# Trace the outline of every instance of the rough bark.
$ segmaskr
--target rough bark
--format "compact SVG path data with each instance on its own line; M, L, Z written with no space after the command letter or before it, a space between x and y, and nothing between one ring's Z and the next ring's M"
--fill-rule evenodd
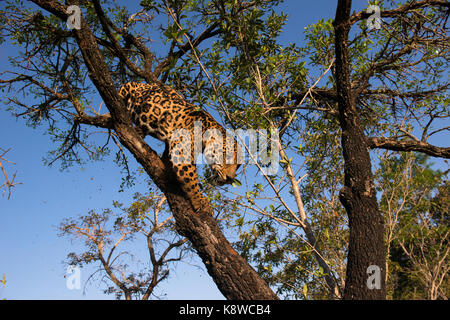
M196 213L175 179L168 159L162 159L149 147L132 126L130 118L116 90L106 64L96 42L95 38L85 20L81 17L81 29L73 31L79 47L83 55L84 61L89 71L89 77L97 89L109 111L111 116L91 117L80 115L73 120L79 122L107 128L114 130L123 146L127 148L141 165L150 177L165 195L175 218L177 231L182 235L188 238L204 263L210 275L224 296L228 299L279 299L268 285L246 261L232 247L219 228L215 219L207 213L208 211ZM66 7L60 3L50 0L33 0L37 5L65 21L67 18Z
M349 217L349 247L347 261L346 282L343 299L385 299L385 246L383 236L383 221L378 207L371 169L371 162L367 142L356 106L354 93L352 91L350 81L350 70L348 50L348 35L351 25L349 21L351 6L351 0L339 0L334 23L335 35L335 46L336 62L335 75L340 126L342 130L341 142L344 161L344 186L340 193L340 199ZM380 270L380 289L369 289L367 282L369 277L368 268L372 265L378 266Z

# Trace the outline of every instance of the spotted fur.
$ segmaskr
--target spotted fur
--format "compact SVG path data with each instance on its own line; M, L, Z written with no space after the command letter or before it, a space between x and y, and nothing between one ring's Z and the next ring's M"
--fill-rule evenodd
M150 135L166 143L175 174L182 187L183 191L192 199L192 205L196 211L211 207L205 204L206 200L200 191L195 163L199 152L202 152L213 173L212 179L215 184L220 185L233 183L238 168L237 159L237 145L235 139L226 139L226 130L207 112L187 102L174 90L166 86L159 84L127 83L121 87L119 94L123 99L127 108L131 113L132 119L136 127L143 136ZM194 143L194 133L198 134L201 132L194 132L200 123L202 137L200 145ZM226 152L227 147L233 152Z

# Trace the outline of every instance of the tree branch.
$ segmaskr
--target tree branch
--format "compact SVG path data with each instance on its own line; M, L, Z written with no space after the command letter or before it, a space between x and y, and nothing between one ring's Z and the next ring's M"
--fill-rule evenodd
M2 162L8 162L13 164L15 164L11 162L4 158L3 158L6 153L11 149L5 150L4 150L0 148L0 151L4 151L0 155L0 168L4 176L5 182L1 185L0 186L0 191L3 187L4 188L3 195L7 190L8 192L8 199L10 199L11 193L11 189L15 186L22 183L20 183L14 182L16 176L15 172L10 180L6 171L3 166Z
M361 94L364 95L377 95L382 96L387 98L389 97L410 98L419 99L423 99L437 93L443 92L449 88L450 83L440 86L435 89L420 91L404 91L388 89L387 88L369 89L363 90Z
M122 62L134 73L139 76L143 78L149 83L153 82L156 79L151 71L151 67L154 55L150 52L146 46L144 45L132 35L117 28L114 25L106 15L103 10L98 0L93 0L94 8L102 26L103 30L110 41L114 51ZM141 53L144 57L144 70L139 69L135 64L128 59L127 55L124 50L121 46L119 42L111 32L110 26L118 33L122 34L124 38L130 40L131 43L136 46Z
M178 48L179 50L170 54L161 62L155 67L154 71L155 77L159 77L163 70L170 65L170 63L177 60L192 49L196 47L205 40L221 33L221 30L215 28L219 27L219 22L215 22L210 26L203 31L198 37L191 41L191 43L187 42Z
M403 141L392 139L380 137L368 137L367 141L369 148L374 149L384 149L396 151L414 151L421 152L434 157L439 157L449 159L450 157L450 148L441 147L437 147L425 142L408 140L409 141Z
M446 8L450 8L450 3L446 0L426 0L422 1L412 1L399 7L395 9L389 10L384 10L380 11L381 17L394 17L398 16L403 15L408 12L418 9L423 8L430 6L437 6ZM372 14L365 10L354 14L350 17L349 21L351 25L352 25L361 20L369 18Z

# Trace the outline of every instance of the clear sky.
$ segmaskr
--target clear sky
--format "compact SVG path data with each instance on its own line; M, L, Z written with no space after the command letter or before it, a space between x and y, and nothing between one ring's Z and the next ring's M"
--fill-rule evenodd
M6 274L6 288L0 288L0 298L13 299L113 299L113 296L104 295L95 284L88 286L85 293L81 290L69 290L66 286L64 259L69 251L76 251L79 245L59 236L56 227L65 218L85 214L91 209L99 209L111 207L112 201L117 200L127 204L131 202L131 196L135 191L145 192L145 184L136 186L122 193L118 192L122 176L119 169L111 161L90 163L82 167L75 166L66 171L60 171L58 164L50 167L44 165L42 159L53 146L51 141L42 128L33 129L26 126L23 120L18 120L5 111L5 105L0 105L0 148L11 149L7 156L9 160L15 162L16 166L6 165L9 172L17 171L17 181L23 183L14 189L10 200L0 196L0 276ZM179 264L169 280L161 284L158 292L164 292L167 299L224 299L203 267L201 261L197 259L187 264ZM303 1L287 0L281 7L284 12L289 14L289 20L281 40L302 44L304 27L322 18L326 19L334 17L336 1L328 0ZM0 72L8 69L7 57L14 54L14 48L5 43L0 50ZM362 9L368 1L356 0L354 5L355 9ZM82 283L90 275L89 270L81 269Z

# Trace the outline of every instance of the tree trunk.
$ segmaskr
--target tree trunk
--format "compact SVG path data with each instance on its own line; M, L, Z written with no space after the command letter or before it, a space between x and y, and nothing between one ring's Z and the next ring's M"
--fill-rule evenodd
M81 16L81 29L73 31L89 72L89 77L98 90L113 119L107 123L103 121L95 122L96 118L88 117L89 121L84 122L99 126L108 125L115 131L120 140L121 144L129 150L155 183L165 195L175 218L177 231L182 235L188 238L204 263L210 275L224 296L228 299L279 299L268 285L248 263L232 247L219 228L216 221L205 208L204 212L195 213L190 201L182 191L174 176L168 159L163 160L149 147L132 126L131 120L122 101L119 97L102 54L99 49L95 38L85 20ZM65 21L68 19L66 7L55 0L33 0L37 5ZM79 121L83 123L83 115L78 115Z
M340 199L348 214L350 235L347 261L346 282L344 293L344 299L385 299L385 252L383 220L378 207L371 169L371 162L367 142L360 119L350 82L350 67L348 53L348 34L351 26L349 20L351 5L351 0L338 0L338 4L334 23L336 64L335 73L340 124L342 131L341 143L343 152L345 181L340 193Z
M219 228L215 219L208 213L193 214L188 208L189 204L185 201L181 201L176 194L166 193L168 197L176 222L176 227L178 232L189 239L204 263L209 273L223 295L228 299L236 300L259 299L264 299L277 300L278 298L263 279L259 275L232 247Z

